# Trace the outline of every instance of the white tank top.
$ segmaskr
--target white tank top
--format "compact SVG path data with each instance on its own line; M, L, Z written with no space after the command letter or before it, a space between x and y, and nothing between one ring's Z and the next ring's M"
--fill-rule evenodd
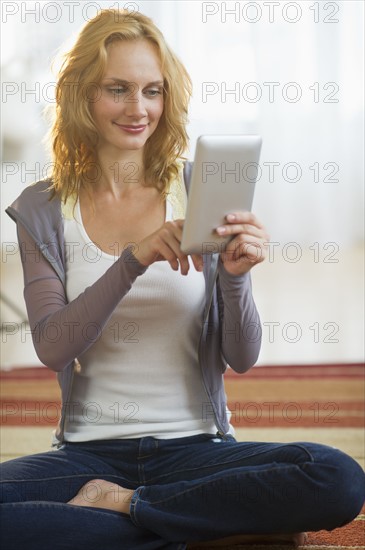
M80 372L75 372L71 398L67 413L65 439L69 441L80 441L151 436L158 438L174 438L206 433L217 433L212 415L206 414L210 409L208 398L204 388L198 358L198 347L205 294L205 283L203 273L196 271L192 264L188 275L184 276L172 270L168 262L162 261L151 265L142 276L138 277L130 290L117 306L97 341L78 358L81 365ZM90 240L82 223L79 202L76 202L74 218L64 219L66 250L67 293L69 301L73 300L104 273L118 258L102 251ZM172 205L166 200L166 221L173 219ZM93 325L85 326L85 339L93 334Z

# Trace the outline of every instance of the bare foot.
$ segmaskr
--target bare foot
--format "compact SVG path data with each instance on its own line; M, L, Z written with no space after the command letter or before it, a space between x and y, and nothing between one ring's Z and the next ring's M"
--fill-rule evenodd
M82 506L102 508L129 514L130 502L134 491L122 487L114 483L100 479L95 479L86 483L80 490L75 497L67 503L78 506Z

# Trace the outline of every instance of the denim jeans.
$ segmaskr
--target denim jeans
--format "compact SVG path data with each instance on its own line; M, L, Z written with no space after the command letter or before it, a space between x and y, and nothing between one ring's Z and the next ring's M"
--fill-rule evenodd
M66 443L57 450L15 459L1 464L1 499L2 505L1 548L8 550L44 550L57 549L98 550L104 548L111 550L150 550L155 549L184 550L187 542L210 540L243 533L287 533L325 529L330 530L348 523L359 513L365 499L365 474L356 461L339 450L323 445L302 442L290 444L251 442L238 442L231 436L223 438L207 434L165 440L146 437L135 439ZM129 515L104 509L67 504L85 483L94 479L103 479L134 490Z

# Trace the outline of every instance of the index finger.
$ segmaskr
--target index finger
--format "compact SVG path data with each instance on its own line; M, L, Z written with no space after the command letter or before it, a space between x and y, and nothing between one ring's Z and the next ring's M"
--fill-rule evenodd
M255 226L260 229L264 229L263 225L253 213L248 211L236 211L238 212L233 212L225 216L226 221L229 223L248 223Z
M192 254L191 256L194 266L198 272L203 270L203 258L201 254Z

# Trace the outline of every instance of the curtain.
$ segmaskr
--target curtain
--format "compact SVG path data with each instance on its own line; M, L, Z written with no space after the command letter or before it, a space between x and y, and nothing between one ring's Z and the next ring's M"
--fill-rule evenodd
M281 242L288 239L309 245L315 241L350 245L362 238L363 205L363 2L348 0L335 2L201 2L197 1L111 2L75 2L72 10L69 2L19 3L16 13L13 2L3 13L3 124L2 128L3 174L3 198L9 202L23 186L43 175L43 168L47 161L42 139L47 127L42 115L43 108L52 102L54 76L50 71L50 62L60 46L72 41L81 25L98 11L98 7L126 6L151 16L186 66L193 80L194 94L191 102L189 132L191 140L189 157L193 158L196 138L202 133L260 133L264 138L254 209L267 225L272 238ZM6 219L4 239L14 230Z

